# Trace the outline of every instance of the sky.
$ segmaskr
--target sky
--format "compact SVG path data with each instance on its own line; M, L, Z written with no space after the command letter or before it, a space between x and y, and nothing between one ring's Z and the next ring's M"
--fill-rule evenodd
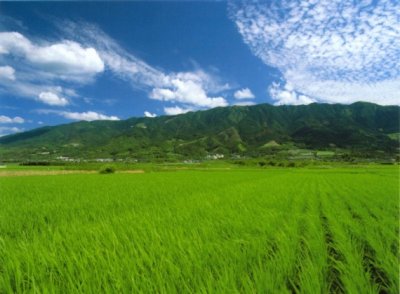
M366 101L384 105L400 105L400 2L392 0L355 0L351 1L333 0L272 0L268 1L148 2L0 2L0 136L44 126L83 120L119 120L133 117L171 115L223 106L269 103L276 105L296 105L314 103L352 103L358 101Z

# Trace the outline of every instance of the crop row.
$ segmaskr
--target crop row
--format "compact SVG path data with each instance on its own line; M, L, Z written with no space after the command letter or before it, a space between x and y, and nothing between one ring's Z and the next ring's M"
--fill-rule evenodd
M395 169L359 169L346 169L318 170L314 169L247 171L190 171L135 174L42 176L10 177L0 179L0 293L46 292L85 293L112 292L180 293L184 292L267 293L398 293L398 180Z

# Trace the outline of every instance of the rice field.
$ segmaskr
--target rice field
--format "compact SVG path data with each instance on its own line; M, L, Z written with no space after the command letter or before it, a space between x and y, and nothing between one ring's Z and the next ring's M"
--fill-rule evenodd
M354 168L310 169L285 169L153 172L138 174L82 174L10 176L0 178L0 293L300 293L399 293L399 167L358 167Z

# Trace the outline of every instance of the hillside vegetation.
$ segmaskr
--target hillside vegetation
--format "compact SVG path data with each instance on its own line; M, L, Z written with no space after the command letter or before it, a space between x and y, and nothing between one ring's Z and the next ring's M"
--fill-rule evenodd
M134 118L118 121L107 121L79 122L51 127L41 128L0 138L0 155L2 159L40 158L55 158L61 156L88 158L104 158L169 159L202 158L210 154L258 156L281 150L309 149L314 150L342 150L355 153L394 155L398 149L399 119L399 106L381 106L369 103L358 102L350 105L330 104L315 104L295 106L274 106L266 104L251 106L234 106L194 112L173 116L164 116L153 118Z

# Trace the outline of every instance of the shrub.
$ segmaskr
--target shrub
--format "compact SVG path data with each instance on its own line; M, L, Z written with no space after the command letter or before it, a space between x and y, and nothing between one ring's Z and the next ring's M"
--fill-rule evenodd
M27 162L23 162L18 165L22 166L49 166L50 164L50 162L44 161L29 161Z
M246 162L242 160L237 160L232 163L243 166L246 165Z
M100 174L110 174L115 173L115 167L111 166L106 166L102 167L99 171Z
M264 161L259 161L258 164L261 168L262 167L266 165L266 162Z

